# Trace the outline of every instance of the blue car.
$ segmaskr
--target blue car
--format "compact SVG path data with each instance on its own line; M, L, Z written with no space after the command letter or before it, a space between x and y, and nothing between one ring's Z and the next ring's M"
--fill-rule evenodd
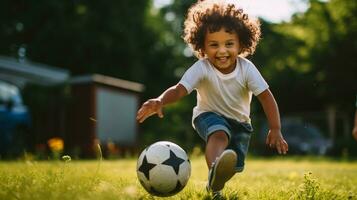
M3 158L17 156L23 153L26 148L26 142L29 135L29 130L31 123L31 119L27 107L23 104L22 99L19 88L12 84L0 80L0 158Z
M281 120L281 130L289 146L289 154L296 154L305 155L309 154L314 155L325 155L332 146L332 142L322 134L321 130L318 127L311 123L305 123L299 120L291 118L292 119L286 118ZM261 146L265 146L265 140L268 129L268 125L264 124L260 133L258 136L258 139Z

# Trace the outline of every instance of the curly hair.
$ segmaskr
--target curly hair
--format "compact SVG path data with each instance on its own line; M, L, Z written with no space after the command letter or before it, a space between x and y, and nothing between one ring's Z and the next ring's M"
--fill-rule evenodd
M242 9L238 9L234 4L226 3L222 1L200 0L191 6L188 11L187 16L184 22L184 28L183 39L193 50L195 54L199 59L205 56L203 51L205 38L207 31L211 33L216 32L223 28L230 33L236 33L239 39L240 45L239 55L244 56L252 55L254 53L256 46L260 39L261 34L259 21L251 19L244 13Z

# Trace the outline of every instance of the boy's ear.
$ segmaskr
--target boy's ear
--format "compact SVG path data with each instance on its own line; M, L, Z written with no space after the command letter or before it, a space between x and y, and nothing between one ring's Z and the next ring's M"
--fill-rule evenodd
M244 50L245 48L243 47L245 47L243 42L240 40L239 41L239 45L238 49L239 47L238 51L240 55Z
M238 54L239 56L242 52L242 48L241 45L239 45L238 50Z
M205 57L205 53L206 55L204 48L203 48L201 49L200 49L198 53L199 53L200 57Z

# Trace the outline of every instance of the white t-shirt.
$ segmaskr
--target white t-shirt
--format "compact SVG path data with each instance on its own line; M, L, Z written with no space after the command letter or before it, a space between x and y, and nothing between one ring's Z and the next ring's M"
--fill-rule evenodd
M219 71L206 59L200 59L187 70L181 79L179 83L185 87L188 93L190 93L195 89L197 92L197 105L194 107L193 112L192 120L201 113L210 111L241 122L250 123L250 105L253 93L256 96L270 87L268 85L252 62L242 57L238 57L236 67L232 73L224 74Z

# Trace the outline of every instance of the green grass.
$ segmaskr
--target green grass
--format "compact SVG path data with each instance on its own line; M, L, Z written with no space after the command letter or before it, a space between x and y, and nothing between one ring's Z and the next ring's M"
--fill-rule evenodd
M68 162L58 161L32 161L0 162L0 199L8 200L15 199L34 199L38 200L57 199L126 199L161 199L149 195L140 185L136 177L136 159L123 159L108 161L73 161ZM313 158L306 159L302 158L285 158L280 157L272 159L248 158L246 162L246 168L244 172L236 175L227 183L223 192L226 199L307 199L357 199L357 162L335 161L325 159ZM178 194L167 199L211 199L205 191L207 170L203 157L192 158L192 174L187 186Z

